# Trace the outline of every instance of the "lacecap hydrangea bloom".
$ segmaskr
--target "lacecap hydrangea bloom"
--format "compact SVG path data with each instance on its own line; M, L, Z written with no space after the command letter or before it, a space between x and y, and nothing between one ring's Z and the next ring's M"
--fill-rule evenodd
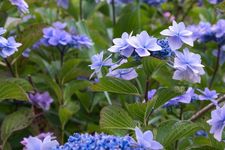
M24 138L22 142L21 140L21 144L24 146L23 150L50 150L59 145L59 144L55 138L56 137L53 137L51 133L43 133L35 137L31 136L27 137L29 138Z
M216 108L218 109L212 111L211 114L211 119L206 122L211 126L210 133L213 134L214 134L215 139L219 141L223 140L222 139L222 133L225 126L225 104L224 106L220 108Z
M190 49L185 48L183 51L183 53L178 51L175 52L176 56L174 60L174 64L173 66L176 70L173 75L173 79L178 80L184 80L195 83L199 83L201 79L201 75L205 74L205 72L203 68L204 67L201 63L201 56L198 54L193 53L188 50Z
M78 150L148 150L146 149L153 150L159 150L163 149L163 146L159 143L157 141L153 140L153 135L151 131L147 131L143 133L140 129L136 127L135 130L137 142L131 137L129 136L124 136L124 137L109 135L102 133L100 134L96 133L93 135L87 133L83 134L76 133L73 135L69 137L68 142L61 146L57 146L52 150L71 150L69 149Z
M31 103L32 104L43 109L44 110L49 110L50 106L53 101L52 97L50 96L48 92L41 93L37 92L33 93L29 93L29 100Z
M194 41L192 37L192 32L187 29L186 28L183 22L181 22L177 24L174 20L172 26L169 26L169 29L166 29L160 32L161 36L162 35L168 36L168 39L169 45L172 50L176 50L182 47L183 43L185 43L191 46L193 46L193 41Z
M24 13L29 13L29 8L28 10L29 7L27 3L23 0L10 0L11 4L16 6L20 12L26 14Z

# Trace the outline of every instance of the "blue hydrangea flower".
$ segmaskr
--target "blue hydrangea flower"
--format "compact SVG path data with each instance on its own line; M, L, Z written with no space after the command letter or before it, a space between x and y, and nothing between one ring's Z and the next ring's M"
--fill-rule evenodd
M27 3L23 0L10 0L11 4L17 6L17 7L20 12L26 14L24 13L29 13L29 8L28 10L29 7Z
M151 89L153 90L149 90L148 93L148 100L151 100L156 93L157 90L155 89Z
M0 36L4 34L6 31L7 30L2 27L0 27Z
M149 56L150 54L149 50L150 51L158 51L162 49L157 43L157 39L149 36L147 32L145 31L143 31L139 34L138 34L135 36L130 37L127 41L131 46L135 48L135 52L141 57Z
M66 28L67 24L68 23L65 23L57 21L58 22L54 22L53 25L54 28L62 30Z
M32 49L29 48L25 49L25 51L21 54L25 57L28 58L30 54L31 50Z
M191 46L193 46L193 42L194 40L192 38L192 32L186 29L186 28L183 22L181 22L177 24L176 21L173 21L173 25L168 27L170 28L168 29L166 29L160 32L161 36L162 35L168 36L168 39L169 45L172 50L176 50L182 47L183 43L185 43Z
M198 130L195 134L197 136L202 136L207 137L208 135L206 131L202 130Z
M145 150L141 146L137 144L133 138L129 136L120 137L118 136L108 135L101 133L102 134L95 133L94 135L86 134L88 133L84 134L75 133L75 134L69 137L68 141L64 145L53 148L53 150L72 150L70 149L77 150Z
M90 65L89 65L94 72L93 74L95 73L97 74L101 72L101 68L104 66L111 66L113 65L112 60L110 57L112 56L107 57L104 61L103 57L103 53L104 55L103 51L101 52L100 53L95 55L91 57L92 64Z
M125 4L133 2L133 0L114 0L114 3L118 5L121 4ZM107 0L107 3L111 4L112 2L112 0ZM97 1L99 2L101 0Z
M53 135L50 133L44 134L46 133L43 133L35 137L29 136L28 138L24 138L22 142L21 140L21 144L25 147L22 149L27 150L51 150L53 148L58 146L60 144L54 139L56 138L51 136Z
M209 100L217 106L218 104L219 103L215 100L218 98L218 93L214 90L210 90L207 88L205 88L204 91L203 91L199 89L197 90L201 92L201 95L198 96L199 100L203 101L204 100Z
M223 140L222 139L222 133L225 126L225 104L222 108L218 108L215 110L211 112L211 119L206 122L210 125L211 125L210 133L213 134L214 134L214 138L219 141Z
M55 30L55 32L54 32L52 37L49 39L48 43L53 46L62 45L64 46L70 43L72 39L71 35L67 32L63 30Z
M10 37L5 41L1 39L0 44L1 42L0 47L1 45L0 52L0 56L4 58L8 57L15 53L17 50L18 52L18 46L19 48L22 44L21 43L17 43L14 38L15 37Z
M173 98L167 102L165 103L163 107L166 107L179 105L179 103L183 103L188 104L193 100L191 99L195 96L194 89L191 87L189 87L185 93L183 95L175 97L176 98Z
M41 93L37 92L33 93L29 93L29 100L31 103L32 104L43 109L44 110L49 110L50 106L53 101L52 97L50 96L48 92Z
M137 78L138 75L134 68L128 68L124 69L116 69L111 71L106 75L111 77L120 78L126 80L131 80L135 78Z
M175 52L176 56L174 60L174 64L173 66L176 70L173 75L173 79L178 80L184 80L195 83L199 83L201 79L200 76L204 74L205 74L205 72L203 68L204 67L201 63L201 56L198 54L197 54L190 52L186 47L183 51L183 53L178 51Z
M68 9L69 5L69 0L57 0L57 5L64 8L64 9Z
M143 133L137 126L135 129L135 133L137 141L138 144L142 146L146 149L155 150L162 150L163 148L163 146L158 142L154 140L153 139L153 135L151 131L149 130Z
M113 39L113 41L114 45L107 50L114 53L119 53L124 56L126 57L130 57L132 54L134 50L135 49L131 46L129 44L127 41L130 37L130 35L128 33L124 32L121 37L122 38L117 38Z
M217 4L223 1L224 0L208 0L209 3L213 4Z
M4 28L0 27L0 43L0 48L4 47L4 46L7 42L7 40L3 37L1 35L3 35L6 31Z
M225 62L225 46L224 44L221 48L220 55L220 60L219 58L220 62L219 61L220 65L223 65ZM213 53L214 56L217 57L218 50L214 50Z
M151 6L159 6L161 4L166 2L168 0L144 0L144 2Z
M212 32L214 32L216 38L221 38L225 36L225 29L224 31L225 27L225 19L220 19L216 24L212 26Z
M72 38L71 43L70 43L73 47L78 48L84 47L89 48L92 46L93 46L93 42L92 41L88 36L84 35L73 35Z
M169 46L168 41L167 39L158 39L157 42L158 45L161 46L162 50L158 51L153 51L151 52L151 56L161 59L165 59L169 57L173 54L174 54L174 53Z

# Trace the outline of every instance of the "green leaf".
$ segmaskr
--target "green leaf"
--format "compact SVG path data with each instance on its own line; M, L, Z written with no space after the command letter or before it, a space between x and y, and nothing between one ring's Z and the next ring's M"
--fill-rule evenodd
M31 84L26 80L21 78L10 78L6 79L0 79L0 82L4 82L2 81L9 83L13 83L18 85L26 91L27 91L27 92L32 90L33 89Z
M178 140L184 137L191 135L196 132L196 131L201 129L201 127L196 123L195 123L188 121L178 121L178 122L174 120L170 120L168 121L162 122L158 128L157 133L157 138L156 138L165 148L169 147L173 144Z
M162 60L152 57L144 57L142 60L143 67L145 72L147 76L147 77L151 77L151 75L159 69L164 65L165 65L165 62Z
M79 104L76 103L71 101L67 101L65 105L64 105L59 108L59 117L63 127L63 129L65 125L69 120L80 108Z
M25 91L22 87L15 83L11 83L7 81L4 81L0 82L0 101L2 100L9 99L24 100L28 100L28 99L27 95Z
M129 115L125 110L117 106L106 106L101 110L100 117L100 125L101 129L105 129L109 130L113 129L124 130L132 130L134 129L136 125L132 118Z
M182 93L178 90L176 89L178 88L161 88L159 89L158 89L156 94L153 98L153 99L155 102L154 109L156 109L164 104L171 99L181 94Z
M114 93L122 94L126 94L131 95L140 96L140 94L137 88L129 81L116 78L110 77L103 77L105 78L101 78L99 83L92 85L92 90L97 91L106 91Z
M21 109L5 117L5 119L3 121L1 128L1 139L3 140L3 144L4 146L7 141L7 140L13 132L20 130L21 130L27 127L31 124L34 117L32 111L29 109Z

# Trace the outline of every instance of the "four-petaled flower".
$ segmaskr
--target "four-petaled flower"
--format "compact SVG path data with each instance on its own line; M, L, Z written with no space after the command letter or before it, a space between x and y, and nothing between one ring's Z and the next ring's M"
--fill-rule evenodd
M194 41L192 37L192 32L186 29L186 28L183 22L181 22L177 24L176 21L173 21L173 25L168 27L170 28L168 29L166 29L160 32L160 34L167 36L168 36L168 38L169 46L170 46L172 50L176 50L182 47L183 43L185 43L191 46L193 46L193 41Z
M138 34L135 36L130 37L127 41L131 46L135 48L135 52L141 57L149 56L150 54L149 50L150 51L158 51L162 49L157 43L157 39L149 36L149 34L145 31L143 31L139 34Z
M204 67L201 63L201 56L198 54L197 54L190 52L186 47L183 51L183 53L178 51L175 52L176 56L174 60L174 64L173 66L176 70L173 75L173 79L178 80L186 80L195 83L199 83L201 79L200 76L201 75L205 74L205 72L203 68Z
M219 98L218 97L218 93L214 90L210 90L207 88L205 88L204 91L202 91L199 89L197 90L201 92L201 95L198 96L199 100L209 100L214 104L217 106L218 104L216 103L218 103L215 99Z
M137 143L144 147L144 148L152 150L162 150L163 148L163 146L158 142L154 140L153 139L153 135L151 131L149 130L143 133L137 126L135 129L135 131L137 142Z
M1 47L0 52L0 56L2 56L4 58L8 57L15 53L17 50L18 52L18 47L19 47L23 44L19 43L16 42L14 37L10 37L6 40L3 40L3 38L1 39L0 44L0 49Z

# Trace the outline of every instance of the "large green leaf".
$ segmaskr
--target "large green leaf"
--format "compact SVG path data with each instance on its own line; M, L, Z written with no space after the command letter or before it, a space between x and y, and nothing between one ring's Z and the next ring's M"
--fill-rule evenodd
M157 130L157 141L159 141L166 149L166 147L170 147L173 144L178 140L187 136L191 135L201 128L199 125L199 124L188 121L183 121L169 120L160 124L160 125Z
M101 110L100 117L100 125L101 129L105 129L110 130L110 129L125 130L132 130L134 129L136 125L132 118L129 115L125 110L118 106L106 106Z
M7 141L7 140L13 132L20 130L21 130L27 127L31 124L34 117L32 111L29 109L21 109L5 117L5 118L2 123L1 128L1 138L3 141L3 146Z
M99 83L97 83L93 85L92 86L92 90L97 91L105 91L114 93L123 94L133 95L140 96L140 94L137 88L129 81L124 80L116 78L110 77L105 77L100 79Z
M142 60L143 67L145 72L147 76L148 77L149 77L155 72L162 67L165 63L164 61L153 57L144 57Z
M32 90L33 89L31 84L26 80L21 78L10 78L6 79L0 79L0 83L1 82L13 83L18 85L26 91L27 91L27 92Z
M0 101L3 100L8 99L23 100L28 100L27 94L26 93L24 89L20 86L18 84L6 81L1 81L0 84Z

